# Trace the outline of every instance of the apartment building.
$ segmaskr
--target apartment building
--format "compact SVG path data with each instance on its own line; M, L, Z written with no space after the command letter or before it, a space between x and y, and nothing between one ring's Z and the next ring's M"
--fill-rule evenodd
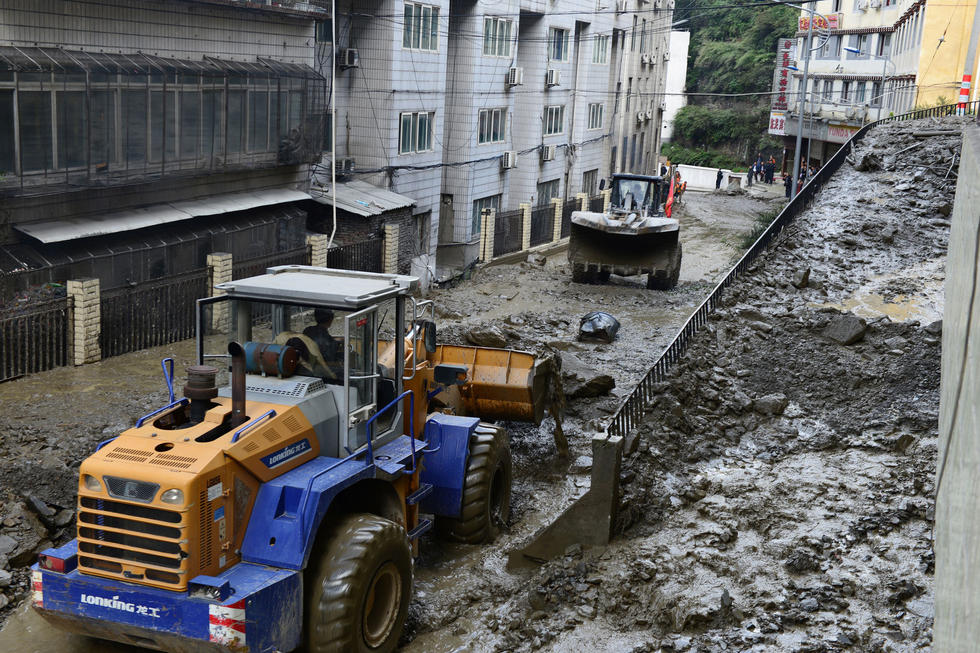
M240 4L218 0L103 0L98 3L67 0L5 0L0 6L0 172L0 273L22 276L30 282L96 276L107 289L203 268L207 254L220 249L245 259L303 245L306 213L298 203L308 198L310 163L319 160L324 106L324 84L312 66L316 9Z
M592 0L457 0L422 2L411 0L338 1L333 51L336 57L336 151L333 156L344 179L360 179L414 200L417 261L433 275L450 276L476 261L480 232L480 211L485 207L507 212L526 202L536 207L581 192L596 193L601 179L618 170L651 171L656 169L672 0L623 0L599 6ZM325 77L329 77L330 57L319 54L331 49L318 48L317 60ZM633 149L632 156L613 156L622 135ZM329 39L322 28L317 40Z
M771 134L785 136L784 170L792 164L796 136L800 129L800 97L803 96L803 160L819 167L864 123L917 107L956 102L963 71L976 2L951 4L930 0L819 0L816 9L807 88L802 83L809 13L801 12L796 35L779 41L769 128Z

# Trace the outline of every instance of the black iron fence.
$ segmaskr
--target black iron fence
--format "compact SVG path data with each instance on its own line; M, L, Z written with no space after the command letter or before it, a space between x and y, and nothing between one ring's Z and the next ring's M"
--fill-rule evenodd
M554 220L555 214L553 205L549 203L549 205L533 208L531 212L531 224L530 245L532 247L552 241L553 239Z
M560 235L563 238L568 237L571 230L571 216L572 212L580 210L581 203L579 199L575 198L566 201L563 206L562 211L562 219Z
M0 319L0 383L28 374L47 370L69 364L70 356L68 339L71 299L66 297L37 303Z
M498 213L495 219L493 256L496 257L521 250L523 238L523 211L519 209L513 211Z
M269 267L284 265L310 265L310 249L306 246L298 248L269 254L240 261L233 261L233 279L241 279L264 274Z
M946 105L889 117L866 125L856 132L798 192L748 250L694 312L656 362L627 398L622 403L606 427L606 432L611 436L625 437L638 425L655 394L654 387L665 379L669 371L685 352L694 336L707 322L709 314L714 311L721 302L723 293L733 282L744 274L752 263L796 216L803 212L812 201L822 186L840 167L855 146L870 129L887 122L957 115L957 105ZM966 105L966 115L976 115L980 102L973 102Z
M195 333L195 303L197 299L207 296L209 277L207 267L174 277L129 288L117 288L101 294L101 317L100 344L103 358L119 355L151 347L163 345L194 337Z
M598 195L596 196L590 197L588 207L589 205L589 211L592 212L600 213L603 211L604 203L604 199L602 195Z
M370 272L383 272L383 260L384 240L379 238L346 245L329 248L327 255L327 267Z

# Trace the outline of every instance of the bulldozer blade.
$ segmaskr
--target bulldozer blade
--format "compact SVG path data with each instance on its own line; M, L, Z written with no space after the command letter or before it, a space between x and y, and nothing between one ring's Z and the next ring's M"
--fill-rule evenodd
M652 273L661 270L666 270L670 267L678 245L678 230L639 234L612 233L572 223L568 248L568 259L570 263L591 266L624 276Z

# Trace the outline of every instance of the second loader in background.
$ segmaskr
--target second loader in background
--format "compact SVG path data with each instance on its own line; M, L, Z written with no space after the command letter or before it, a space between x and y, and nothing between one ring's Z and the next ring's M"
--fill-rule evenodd
M679 276L682 255L678 220L666 217L662 206L667 198L667 183L662 177L626 174L613 175L610 210L606 213L579 211L572 212L568 256L572 269L573 281L580 283L601 283L607 281L611 273L626 276L646 274L648 289L667 290L676 286Z

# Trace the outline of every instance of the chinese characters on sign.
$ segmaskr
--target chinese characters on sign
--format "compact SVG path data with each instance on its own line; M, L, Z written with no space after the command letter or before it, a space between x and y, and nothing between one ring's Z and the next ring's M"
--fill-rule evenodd
M786 111L789 107L789 92L792 76L789 67L795 64L796 44L795 39L779 39L777 46L777 54L771 105L772 111Z
M814 26L815 29L840 29L840 14L830 14L825 17L819 15L815 17ZM799 31L808 31L810 16L800 16L798 20L798 27Z
M771 111L769 124L768 133L774 135L785 135L785 113L781 112Z

